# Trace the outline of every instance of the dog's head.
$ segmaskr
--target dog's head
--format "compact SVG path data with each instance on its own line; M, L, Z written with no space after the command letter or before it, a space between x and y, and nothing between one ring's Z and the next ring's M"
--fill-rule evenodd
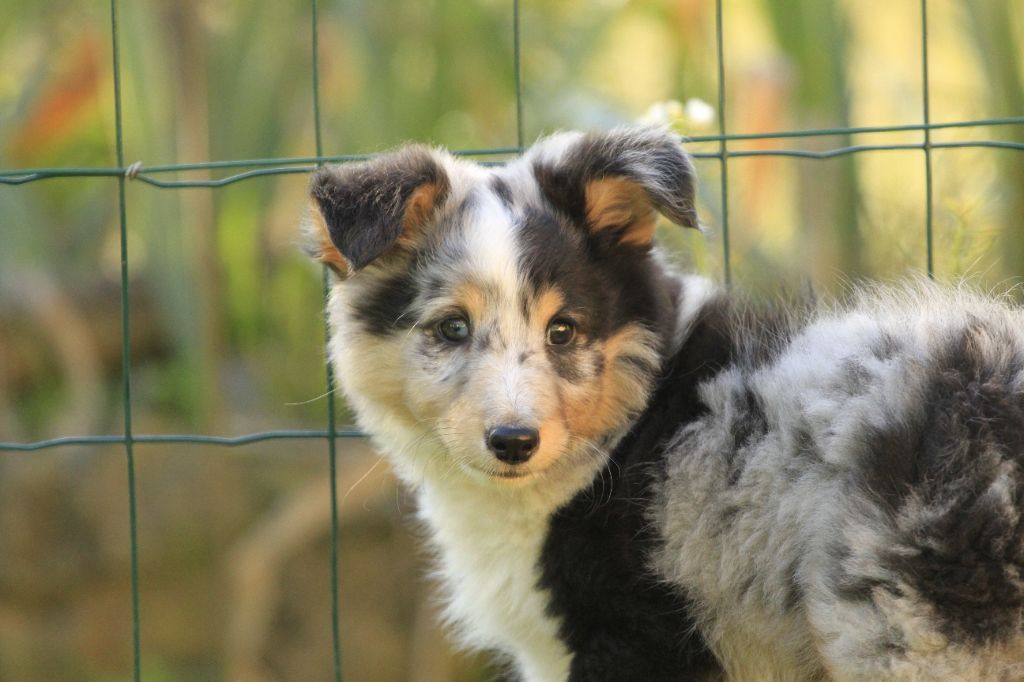
M507 166L489 169L425 147L407 147L364 163L321 169L311 180L314 255L337 273L329 311L334 334L331 354L344 388L364 426L415 472L431 467L446 475L457 470L482 480L524 482L569 471L592 473L647 401L673 323L673 286L651 253L657 212L682 225L696 227L692 165L672 136L649 128L594 134L565 133L546 138Z

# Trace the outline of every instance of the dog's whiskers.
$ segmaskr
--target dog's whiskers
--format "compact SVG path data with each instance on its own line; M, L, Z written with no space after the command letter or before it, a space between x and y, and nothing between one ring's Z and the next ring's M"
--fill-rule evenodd
M323 399L337 392L339 388L336 386L323 393L307 400L295 402L285 402L284 405L289 407L307 405Z

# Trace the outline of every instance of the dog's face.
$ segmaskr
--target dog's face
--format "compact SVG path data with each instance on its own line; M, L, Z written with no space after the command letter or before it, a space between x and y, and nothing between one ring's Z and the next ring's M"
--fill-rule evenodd
M695 226L691 164L672 137L655 130L635 130L598 134L562 134L539 142L522 159L491 170L424 147L409 147L368 162L320 170L312 179L314 251L337 272L330 313L335 335L332 355L342 383L364 426L402 456L445 475L458 471L483 480L524 482L568 470L593 469L603 463L607 444L619 437L645 404L671 327L674 289L650 252L657 211L682 224Z

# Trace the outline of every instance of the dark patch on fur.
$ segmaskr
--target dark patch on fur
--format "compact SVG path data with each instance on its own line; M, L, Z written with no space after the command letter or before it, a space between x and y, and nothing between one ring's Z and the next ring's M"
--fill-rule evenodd
M545 290L556 286L562 281L577 281L585 276L587 280L576 285L596 284L592 275L584 268L587 255L583 242L578 235L574 234L571 227L550 210L537 206L526 206L518 234L518 240L521 248L520 267L527 274L534 295L538 295ZM532 310L532 301L525 291L521 302L526 316Z
M850 396L862 394L866 392L871 383L871 374L864 365L853 359L847 359L843 364L843 381L839 388Z
M531 314L532 310L532 303L530 295L524 290L520 295L520 311L524 320L530 320L532 316Z
M491 188L501 201L505 207L509 207L513 206L513 194L509 185L505 179L498 175L493 175L490 179L490 184Z
M378 281L354 302L354 317L364 324L368 332L378 336L387 336L398 330L411 328L416 321L414 316L406 314L411 306L416 295L415 279L410 271L400 271Z
M729 454L733 455L731 458L729 470L727 478L727 485L731 487L738 484L742 475L744 469L741 462L738 462L735 456L735 450Z
M768 433L769 427L761 400L749 385L745 385L743 390L733 399L734 419L732 424L733 442L732 449L724 453L729 464L728 485L735 486L740 480L747 458L747 451Z
M793 431L793 454L795 459L804 461L810 463L819 463L823 459L820 451L811 432L809 424L802 424Z
M876 358L883 361L888 361L897 355L902 349L902 343L893 335L889 333L883 332L877 342L873 345L872 350Z
M493 333L491 329L483 329L475 337L474 341L477 347L481 351L485 351L489 349L492 342L492 335Z
M541 557L541 585L551 594L550 611L561 620L560 634L574 654L570 681L630 680L660 682L695 679L718 670L719 665L697 632L689 597L678 588L667 585L649 570L647 560L659 541L646 516L655 485L664 477L665 442L682 427L708 412L698 395L697 385L726 366L733 356L727 309L712 303L703 313L682 348L667 361L646 410L612 454L612 461L596 478L591 488L584 490L553 516Z
M737 301L731 306L729 323L734 330L733 335L735 347L735 364L746 374L775 361L783 350L787 348L795 332L803 327L813 308L811 298L794 297L781 305L773 305L761 302Z
M456 228L466 223L466 215L476 208L480 201L479 188L472 188L461 202L445 217L444 222L449 225Z
M1024 526L1015 512L1024 508L1024 399L1014 388L1014 379L1024 366L1022 358L1009 351L1015 347L1011 336L1003 330L974 322L953 337L924 370L929 373L917 411L889 432L873 433L865 463L865 472L873 472L884 463L889 476L881 481L876 473L868 479L874 490L881 490L896 514L910 513L917 522L901 533L893 550L882 557L883 563L909 583L919 595L933 605L942 632L954 640L980 643L1014 635L1024 606L1024 592L1007 574L1024 569ZM1002 499L993 485L1004 475L1010 500ZM994 357L985 352L986 347L1000 349Z
M366 162L321 168L311 177L310 194L320 208L332 242L356 270L361 269L390 249L401 236L407 203L415 190L428 183L437 187L437 203L442 203L449 191L449 182L446 174L426 147L411 146Z
M568 347L559 347L547 345L547 355L552 366L559 377L571 383L580 383L584 378L584 373L582 369L583 352L579 348Z
M862 431L863 453L859 463L862 478L858 481L862 489L892 515L901 508L921 474L917 453L921 452L924 426L924 413L902 415L901 419L883 427L865 425Z
M762 436L768 432L768 423L761 397L748 385L743 393L743 404L745 417L742 433L742 438L737 438L738 442L747 443L751 441L756 437Z
M783 607L785 611L792 612L800 608L804 602L804 588L800 580L799 573L799 566L804 553L800 551L800 556L794 558L791 562L787 570L786 577L786 588L783 598Z
M878 643L879 648L888 656L904 656L908 648L902 631L895 627L887 627L885 637L882 641Z

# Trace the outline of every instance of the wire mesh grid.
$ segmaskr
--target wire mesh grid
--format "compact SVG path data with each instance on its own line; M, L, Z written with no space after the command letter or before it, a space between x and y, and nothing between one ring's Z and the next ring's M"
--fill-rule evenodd
M231 437L184 434L135 434L132 419L132 359L129 345L130 331L126 187L128 181L141 182L159 188L219 188L254 177L290 174L305 174L326 163L339 163L364 159L364 155L324 155L320 111L317 0L310 0L311 20L310 30L315 156L267 158L159 165L125 164L118 13L119 0L110 0L110 25L113 59L116 167L0 169L0 185L19 185L54 178L109 177L117 181L120 236L120 277L121 351L124 430L116 435L62 437L28 442L0 442L0 451L35 451L74 445L123 444L128 477L133 665L133 679L142 680L140 634L142 623L139 605L139 565L136 515L139 502L136 496L134 444L160 443L197 444L232 447L273 440L323 440L328 444L331 490L330 582L334 680L342 680L339 624L337 482L337 439L364 436L357 430L338 427L330 363L325 366L327 384L325 429L319 430L270 430ZM989 128L1024 124L1024 116L931 123L928 36L928 0L920 0L922 103L920 124L810 129L748 134L729 134L726 127L726 102L723 0L715 0L715 29L717 52L718 134L689 137L692 142L717 143L717 151L693 153L696 158L718 159L720 165L721 231L723 243L724 277L728 285L732 278L728 208L729 184L728 163L730 158L762 156L826 159L873 151L920 150L925 173L925 221L922 238L926 249L928 275L933 275L932 150L969 147L1024 150L1024 143L987 139L932 143L931 131L952 128ZM730 149L729 142L909 132L922 132L921 142L892 144L858 144L817 151L782 149ZM514 69L516 146L456 150L454 154L496 160L522 153L524 146L519 0L511 0ZM194 170L238 170L222 178L199 180L163 179L161 175ZM326 302L329 279L326 269L323 274L323 291ZM329 341L329 329L325 329L325 341Z

